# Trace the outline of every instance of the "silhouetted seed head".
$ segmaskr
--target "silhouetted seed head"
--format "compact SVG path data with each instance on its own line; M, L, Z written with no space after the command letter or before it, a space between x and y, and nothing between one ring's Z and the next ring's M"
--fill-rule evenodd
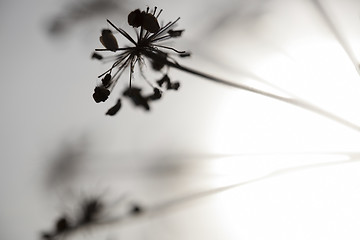
M118 99L115 105L109 109L106 113L106 115L113 116L120 110L121 106L121 99Z
M185 30L171 30L171 28L168 32L168 34L172 37L179 37L183 34L181 33Z
M107 88L110 86L111 76L110 74L106 74L104 78L101 80L104 87Z
M102 35L100 37L100 41L105 48L107 49L115 52L118 48L118 44L116 39L114 35L112 34L111 30L107 29L103 29L102 31Z
M95 51L109 51L116 52L115 55L102 58L102 56L95 54L93 58L107 62L111 59L115 59L112 65L106 72L98 76L102 81L102 85L95 88L93 97L96 102L102 102L106 101L110 93L114 88L121 75L127 67L130 69L130 73L129 88L123 92L124 96L128 98L137 106L143 107L146 111L150 109L149 102L161 98L161 92L158 88L153 94L143 96L140 88L133 88L132 85L133 74L137 63L141 71L146 58L151 63L152 69L158 71L162 70L165 66L170 67L176 67L178 64L168 52L171 51L182 58L191 55L184 51L179 51L174 48L162 44L164 41L181 36L184 30L172 30L180 18L165 24L160 25L158 19L162 11L158 11L155 6L151 11L148 7L145 12L137 9L129 13L127 20L128 24L135 28L136 36L134 39L131 35L108 20L107 21L110 25L126 39L130 42L131 46L125 46L119 49L117 41L110 29L103 29L100 38L100 40L105 49L95 49ZM158 80L157 84L161 87L165 85L166 90L178 90L180 83L171 83L168 76L164 75L162 79ZM114 115L121 108L121 103L117 102L113 107L108 110L107 115ZM147 81L150 87L154 88L152 83ZM113 71L114 69L114 74L110 75Z
M101 86L97 86L99 87L95 87L94 91L93 98L94 99L96 103L103 102L105 102L108 98L109 94L110 96L110 91L107 89Z
M95 52L94 52L91 57L93 59L102 60L103 58L103 56Z

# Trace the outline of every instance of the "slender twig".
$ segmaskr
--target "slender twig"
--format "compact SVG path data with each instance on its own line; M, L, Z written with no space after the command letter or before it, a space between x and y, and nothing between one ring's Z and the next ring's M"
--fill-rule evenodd
M296 106L318 114L322 116L332 120L359 132L360 130L360 126L353 123L334 114L329 112L306 101L292 95L285 97L281 96L254 88L241 83L237 83L227 80L213 76L209 74L198 71L170 61L165 58L159 58L157 55L150 52L143 53L148 57L157 61L161 61L170 67L176 68L177 69L212 81L218 83L228 86L233 87L251 92L274 99Z
M95 223L93 227L102 227L107 226L107 227L123 225L137 220L146 219L150 217L154 217L159 216L177 207L180 207L185 204L202 198L207 197L240 187L258 182L263 181L270 178L285 175L291 173L307 170L340 165L352 163L360 161L359 154L357 153L345 153L350 159L330 162L310 164L299 166L279 169L271 172L260 177L254 178L249 180L236 183L212 189L189 194L178 198L173 199L150 206L144 206L144 211L140 214L127 214L120 216L116 216L112 218L104 219L103 221Z
M319 0L311 0L314 5L333 34L353 64L355 68L359 75L360 75L359 61L358 60L349 44L343 36L343 35L331 18Z

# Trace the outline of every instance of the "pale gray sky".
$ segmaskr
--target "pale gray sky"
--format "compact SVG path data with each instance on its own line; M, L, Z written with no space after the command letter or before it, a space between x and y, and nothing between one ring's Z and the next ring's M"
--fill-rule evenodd
M213 75L254 86L260 86L251 75L276 85L359 126L360 78L348 56L330 29L313 1L286 0L196 1L118 1L119 9L80 20L70 16L67 10L76 8L75 1L17 1L0 1L0 59L2 79L0 89L1 127L0 190L0 239L37 239L41 230L49 229L56 217L78 197L89 192L107 192L111 197L126 194L151 203L161 202L183 194L204 190L265 175L275 170L305 164L333 161L358 160L360 132L294 106L251 93L208 82L204 79L171 69L169 74L182 83L179 92L170 92L147 113L125 101L119 114L113 118L103 115L115 100L120 89L114 92L107 103L96 104L91 97L98 76L110 66L90 59L93 49L101 47L99 40L101 29L109 27L105 19L110 19L121 27L126 28L126 14L137 7L156 6L165 9L160 18L166 22L181 17L178 28L185 28L184 36L171 43L173 47L192 51L192 59L179 59L180 63ZM134 224L119 231L106 230L105 236L133 239L315 239L359 239L360 207L359 163L353 163L282 175L192 204L144 223ZM357 60L360 53L360 2L353 0L322 0L322 5ZM67 180L49 190L45 182L56 155L66 144L76 146L84 141L84 159ZM47 30L53 19L65 17L73 20L61 34L51 35ZM201 158L196 156L212 156L217 154L242 154L231 158ZM125 73L120 84L127 84L128 79ZM126 42L117 35L120 44ZM176 169L172 175L166 169Z

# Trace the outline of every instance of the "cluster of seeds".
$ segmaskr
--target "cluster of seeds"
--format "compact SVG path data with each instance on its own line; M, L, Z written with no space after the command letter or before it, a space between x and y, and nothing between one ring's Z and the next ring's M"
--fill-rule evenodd
M118 43L113 33L110 29L102 29L100 40L105 49L95 49L92 58L97 59L104 62L113 61L112 66L105 72L99 76L101 83L95 87L93 95L95 102L105 102L111 93L124 70L129 68L130 72L130 79L128 87L122 92L122 96L117 99L116 104L107 111L106 115L114 115L121 109L121 97L129 98L134 105L141 107L145 110L150 110L150 102L158 100L162 97L163 90L178 90L180 86L180 82L172 82L169 77L166 70L163 73L163 69L177 63L173 58L169 52L163 50L170 50L177 55L181 57L187 57L191 55L187 52L183 51L179 51L171 47L159 44L162 42L174 38L180 37L183 31L173 29L179 18L172 22L169 22L163 26L160 26L158 19L162 11L157 12L156 6L151 12L148 7L145 12L138 9L131 12L128 16L128 24L134 28L136 33L136 40L132 37L124 30L114 25L111 21L106 20L113 28L130 42L132 46L127 46L119 48ZM135 65L138 64L142 75L148 84L153 89L152 93L146 95L142 93L142 88L136 86L132 86L132 82ZM163 76L159 80L152 82L147 80L143 72L142 67L145 63L145 58L150 62L153 70L162 72ZM112 56L104 57L98 53L101 51L106 51L115 52L116 54Z
M85 199L81 205L80 211L78 215L75 219L71 219L68 215L64 215L58 218L52 231L47 231L42 234L42 239L47 240L52 240L60 238L66 234L73 231L81 228L90 224L96 223L100 218L103 212L104 208L103 203L97 198L88 198L90 199Z
M44 232L40 235L43 240L59 240L66 239L70 234L80 230L83 230L88 227L100 226L107 222L111 223L115 218L110 215L108 216L110 208L111 207L98 197L91 197L83 200L80 205L80 209L75 216L63 215L57 219L54 225L53 230ZM145 213L145 208L141 205L135 202L131 202L125 206L125 213L119 217L125 218L137 217Z

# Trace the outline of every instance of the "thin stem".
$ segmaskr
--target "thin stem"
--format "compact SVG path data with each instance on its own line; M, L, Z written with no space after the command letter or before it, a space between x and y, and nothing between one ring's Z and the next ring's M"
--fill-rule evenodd
M176 207L182 204L202 198L216 194L236 188L254 183L265 180L270 178L287 174L306 170L319 168L331 166L335 166L343 164L356 162L360 161L356 156L355 158L347 160L342 160L334 162L330 162L310 164L299 166L279 169L271 172L265 175L245 181L221 187L215 188L210 190L199 192L168 201L169 202L164 202L151 207L149 214L153 215L157 215L162 212L169 210L174 207Z
M129 50L133 49L131 48L133 47L126 47L124 48L117 48L116 51ZM95 51L111 51L114 52L112 50L106 49L95 49Z
M339 123L352 129L360 132L360 126L359 126L340 117L308 102L292 95L289 97L285 97L244 85L244 84L232 82L224 79L213 76L209 74L198 71L170 61L163 57L158 56L157 54L152 52L147 51L143 53L148 57L156 61L162 62L168 66L206 79L211 81L232 87L244 90L251 92L274 99L296 106L318 114Z
M346 155L350 158L347 160L341 160L332 162L318 163L286 168L279 169L271 172L262 176L245 181L240 182L208 190L198 192L176 198L156 204L148 206L143 206L145 207L144 211L139 214L126 214L119 216L115 216L112 218L104 219L103 221L94 223L92 227L100 228L106 226L110 227L114 226L118 227L120 224L124 224L143 219L148 219L149 217L153 217L160 216L173 209L177 207L180 207L185 204L202 198L207 197L244 186L258 182L266 180L270 178L285 175L291 173L302 171L310 169L314 169L358 162L360 161L359 154L357 153L350 153Z
M322 1L316 0L311 0L314 5L328 26L339 43L342 47L353 64L359 75L360 73L359 62L352 49L349 44L343 36L339 29L336 26L329 15L326 11L322 4L320 2Z
M122 29L115 26L111 21L107 19L107 22L113 27L126 38L135 45L137 45L135 41L127 32Z
M159 48L163 48L168 49L180 54L185 53L187 52L185 51L181 51L175 49L175 48L159 45L154 44L152 45Z

